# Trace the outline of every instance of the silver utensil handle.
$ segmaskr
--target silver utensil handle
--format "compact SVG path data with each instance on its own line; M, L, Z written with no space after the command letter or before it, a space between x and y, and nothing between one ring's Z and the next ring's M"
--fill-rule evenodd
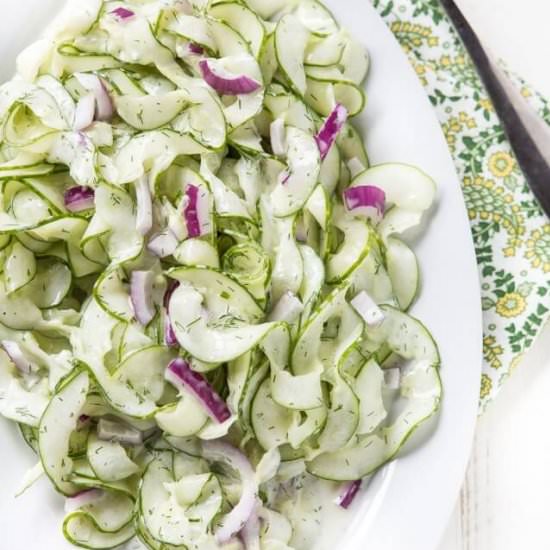
M477 35L453 0L439 0L456 29L473 61L503 126L519 165L540 205L546 214L550 217L550 128L545 122L530 106L517 88L504 73L489 57Z

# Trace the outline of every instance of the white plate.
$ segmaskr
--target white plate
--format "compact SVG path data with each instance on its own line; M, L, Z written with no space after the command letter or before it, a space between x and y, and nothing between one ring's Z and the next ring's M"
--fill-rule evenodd
M441 348L445 394L440 422L433 437L417 451L389 466L374 482L349 513L349 522L345 534L328 527L323 535L327 547L348 550L435 550L459 491L470 450L476 416L480 382L482 328L478 276L467 216L455 170L433 109L398 44L367 0L326 0L342 24L356 36L363 39L371 54L372 68L367 87L368 107L360 121L366 136L371 162L400 161L418 165L434 177L440 186L439 201L428 231L417 245L423 276L422 295L413 310L432 330ZM28 493L15 501L12 496L23 473L35 460L12 425L2 421L0 425L0 440L2 444L2 466L0 470L0 521L2 541L0 547L12 550L60 550L68 547L60 535L61 500L44 480ZM64 0L21 0L11 3L0 18L0 50L2 54L4 79L13 68L9 62L24 45L36 37Z

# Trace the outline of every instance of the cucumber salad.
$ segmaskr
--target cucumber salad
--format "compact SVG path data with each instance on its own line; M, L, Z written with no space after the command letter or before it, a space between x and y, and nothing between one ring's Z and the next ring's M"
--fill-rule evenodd
M370 166L362 138L352 121L365 107L363 84L370 64L367 53L318 0L74 0L39 41L20 54L16 76L0 88L0 347L0 414L18 424L23 437L37 455L37 465L24 477L22 492L44 475L65 499L64 537L78 548L105 549L130 544L153 550L313 550L318 548L319 508L347 509L373 473L395 457L418 427L436 416L441 398L438 349L425 325L407 313L418 292L418 261L401 234L420 224L436 195L435 183L418 168L396 163ZM316 486L332 496L323 504L311 496Z

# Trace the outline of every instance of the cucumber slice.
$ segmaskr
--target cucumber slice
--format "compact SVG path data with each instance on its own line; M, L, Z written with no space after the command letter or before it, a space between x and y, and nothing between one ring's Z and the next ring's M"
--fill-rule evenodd
M188 95L179 89L178 91L169 92L161 96L145 95L141 96L129 95L119 96L115 98L115 104L117 113L127 124L140 131L157 129L169 123L186 107L188 100Z
M252 402L250 413L251 425L255 436L262 448L267 451L280 446L288 442L288 433L293 421L293 412L279 405L272 399L269 379L266 379L260 386Z
M20 243L16 241L13 245L4 265L4 277L8 293L12 293L22 288L31 282L36 275L37 269L36 260L34 254Z
M117 320L125 322L130 322L134 319L134 315L128 291L129 282L122 268L116 267L111 270L105 270L98 279L94 287L93 294L99 305L110 315Z
M183 267L173 269L168 272L169 277L178 281L199 289L204 298L205 307L214 318L231 317L244 322L254 323L262 319L265 314L249 292L234 279L218 270L202 267Z
M330 255L327 261L326 267L327 271L327 281L330 283L338 283L348 278L350 274L360 266L362 262L372 249L374 236L371 228L365 221L351 218L342 211L338 209L335 215L334 225L344 234L344 241L336 252Z
M360 401L360 421L357 430L357 435L364 435L372 433L387 418L387 412L384 403L382 390L384 383L384 373L375 360L372 359L364 364L356 378L355 385L355 391Z
M297 295L302 284L304 269L302 257L295 239L294 232L294 218L286 218L276 219L274 223L274 235L276 242L272 253L274 257L273 261L273 265L271 293L272 302L276 303L287 291ZM264 228L269 227L264 224Z
M188 284L182 285L174 292L170 304L169 311L176 336L183 348L196 358L207 363L222 363L235 359L257 345L277 325L269 324L253 325L247 324L246 316L259 314L261 311L247 291L224 276L217 275L210 280L220 280L224 286L217 288L207 287L200 291ZM224 294L226 288L236 288L237 292ZM245 299L243 305L236 303L239 298ZM225 307L234 308L226 312ZM203 307L203 301L207 304L207 308ZM213 307L210 312L208 307Z
M332 368L324 377L331 386L328 413L325 425L317 440L318 448L317 452L330 452L338 450L344 447L352 438L356 431L360 421L360 406L358 397L352 388L350 383L343 378L336 368Z
M429 209L435 200L436 184L429 176L420 170L410 165L395 163L389 163L372 167L355 178L351 183L350 187L369 185L375 185L385 191L387 204L393 204L398 208L415 212L423 212Z
M71 433L76 429L77 423L86 399L90 384L89 375L85 372L77 371L66 381L52 398L40 422L38 444L40 457L46 474L60 493L70 496L76 494L79 490L77 486L70 482L66 481L72 469L73 460L69 458L69 441Z
M67 265L59 261L52 258L38 259L37 266L37 273L26 289L28 296L31 297L37 306L42 309L47 309L58 306L70 292L72 283L72 277L71 272Z
M304 374L310 372L329 370L338 364L350 346L359 339L363 332L363 323L353 308L347 303L346 296L349 287L345 284L334 289L316 309L303 327L292 352L291 364L293 373Z
M353 82L345 80L339 71L334 72L331 68L317 67L311 67L307 69L307 75L306 92L304 96L307 103L320 115L327 116L331 113L337 103L346 107L350 118L360 113L364 109L366 102L365 92Z
M303 320L309 319L311 312L320 296L325 278L325 270L323 262L312 248L301 244L299 248L302 257L304 269L304 275L300 291L300 295L304 306L304 311L302 315Z
M309 66L321 66L323 67L336 65L340 63L347 41L340 33L335 33L319 39L311 40L306 51L305 64Z
M209 417L204 408L192 394L183 391L180 395L180 399L177 404L165 407L155 415L155 419L161 429L168 435L180 438L186 438L198 434L207 424Z
M161 29L170 32L177 36L182 37L189 41L199 45L214 53L218 51L217 45L215 39L212 35L210 26L207 20L201 17L190 15L186 15L180 13L176 14L165 15L164 22L161 22Z
M334 34L338 32L338 26L332 14L326 7L316 0L303 0L298 3L295 15L308 30L312 33L319 36L326 36Z
M315 437L318 433L322 431L327 421L328 412L326 407L324 406L315 409L307 410L303 413L297 412L294 413L293 421L288 431L288 441L293 449L300 450L305 443L311 438Z
M390 237L387 242L386 247L386 258L388 273L391 280L395 296L400 308L405 311L409 309L418 293L420 281L418 261L414 253L405 243L394 237Z
M348 37L346 44L339 62L342 70L342 75L345 80L350 80L358 86L362 84L366 77L370 66L370 59L368 54L363 45L352 37Z
M271 278L271 262L264 249L253 241L249 241L232 247L223 255L223 271L231 276L250 292L255 299L261 303L266 301L266 291Z
M151 534L152 538L164 544L181 545L195 545L199 547L213 542L213 537L206 532L212 518L217 512L222 501L221 494L221 489L214 489L216 483L212 478L212 488L205 489L211 491L212 497L201 492L199 498L189 508L179 505L175 495L176 490L174 474L174 458L172 453L164 451L152 460L144 473L140 490L140 515L147 531Z
M396 417L386 426L369 435L359 437L355 445L330 453L323 454L306 464L308 471L318 477L340 481L360 479L370 474L397 455L400 449L420 425L436 414L439 408L442 390L438 368L440 359L438 351L433 339L427 330L419 321L396 309L389 306L382 306L386 317L383 323L373 331L373 338L379 342L385 342L393 352L406 359L411 360L411 364L407 366L403 375L400 393L402 402Z
M278 217L288 217L298 212L305 204L315 187L320 170L320 153L315 139L309 134L297 128L289 127L287 131L287 150L286 154L288 167L286 173L280 179L271 193L271 201L274 215Z
M80 547L96 550L103 550L116 548L132 539L135 535L135 528L131 523L115 533L105 533L99 530L96 523L90 515L76 512L67 517L63 526L63 533L65 537L70 543Z
M341 178L342 166L342 160L339 147L333 144L325 158L322 162L319 177L319 181L328 194L332 195L335 191Z
M224 22L237 32L248 41L252 53L254 57L258 58L263 47L266 34L265 28L256 14L245 6L234 2L222 2L212 6L209 10L210 16Z
M328 194L323 185L318 185L310 196L306 203L305 207L313 216L324 231L326 231L331 215L331 208L332 206Z
M289 5L289 0L244 0L244 3L253 11L259 15L262 19L269 20L276 14L281 11Z
M306 49L309 37L308 31L297 17L291 13L283 17L278 23L275 32L275 51L280 70L283 72L295 92L301 96L305 95L307 87L304 65L304 61Z
M344 161L347 162L355 158L366 168L368 168L370 164L362 136L358 132L349 121L339 134L337 138L337 144Z
M126 451L119 442L112 441L105 441L99 440L96 434L92 433L88 439L87 454L87 458L94 473L99 480L109 483L123 480L139 472L139 466L130 459Z
M214 40L219 57L222 58L233 55L250 54L251 52L249 44L239 33L226 23L215 19L208 19L207 21L210 33Z

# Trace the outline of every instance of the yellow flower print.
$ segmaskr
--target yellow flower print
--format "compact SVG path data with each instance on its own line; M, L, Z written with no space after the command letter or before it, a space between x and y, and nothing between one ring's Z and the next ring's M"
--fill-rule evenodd
M524 297L520 294L516 292L508 293L503 296L497 301L496 308L497 313L503 317L508 318L516 317L522 314L526 308L526 302Z
M492 381L490 377L486 374L482 374L481 388L480 395L481 399L485 398L485 397L489 396L492 390Z
M524 85L521 89L521 93L523 97L528 98L532 96L533 94L531 90L525 86Z
M504 352L502 346L496 344L496 340L494 336L486 336L483 340L483 349L484 357L487 362L492 368L497 369L502 368L502 362L500 358Z
M489 99L485 98L486 99L481 99L478 101L478 105L484 110L489 111L493 111L494 109L492 103Z
M530 260L533 268L541 268L546 273L550 273L550 224L545 224L541 229L537 229L532 232L527 242L525 257Z
M514 170L516 165L515 159L509 154L505 152L501 151L492 155L489 160L489 168L491 172L495 177L500 178L505 178L510 176Z

